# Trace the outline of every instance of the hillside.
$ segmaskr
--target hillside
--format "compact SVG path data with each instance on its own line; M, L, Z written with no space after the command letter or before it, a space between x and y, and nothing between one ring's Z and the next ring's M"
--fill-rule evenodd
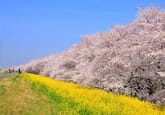
M158 104L159 105L165 105L165 100L163 100L165 92L165 78L160 76L157 72L165 72L165 12L163 9L152 6L149 8L139 8L138 18L128 25L112 26L113 29L110 31L98 33L93 35L81 36L83 43L74 45L71 49L62 53L32 61L29 63L15 68L20 68L26 72L44 75L55 79L60 80L76 83L83 85L91 86L108 91L114 92L118 94L124 94L134 96L139 98L143 100L147 100ZM155 98L158 94L163 96L160 98Z
M31 74L24 73L8 78L0 80L0 111L1 115L12 115L10 114L19 115L75 115L165 115L164 107L158 107L155 105L147 102L139 101L138 99L130 97L118 95L89 87L82 87L76 84L59 81L55 80L42 76Z

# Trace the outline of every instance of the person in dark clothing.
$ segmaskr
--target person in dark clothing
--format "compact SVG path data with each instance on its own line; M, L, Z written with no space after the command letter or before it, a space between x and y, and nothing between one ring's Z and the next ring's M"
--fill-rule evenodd
M18 72L19 74L22 73L21 69L19 67Z

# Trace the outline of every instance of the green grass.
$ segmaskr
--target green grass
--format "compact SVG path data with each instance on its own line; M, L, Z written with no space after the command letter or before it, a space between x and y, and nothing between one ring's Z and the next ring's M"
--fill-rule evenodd
M0 72L0 74L8 74L10 72Z
M27 80L22 77L18 75L10 78L2 79L0 81L0 115L62 115L62 111L61 113L58 109L59 108L57 104L52 102L52 101L40 92L35 90L34 88Z
M20 80L19 78L21 77L18 75L15 76L10 78L10 79L13 83L16 82L16 83L21 81Z
M35 90L43 95L43 94L47 96L49 100L50 103L53 103L59 105L58 107L58 111L61 111L63 114L68 115L82 115L86 114L84 115L89 115L93 114L93 112L89 110L88 110L87 106L86 108L82 108L78 111L80 112L75 111L75 110L79 104L80 103L75 102L73 98L70 97L69 99L67 98L65 98L59 95L55 90L50 88L43 84L38 82L35 83L34 81L32 84L32 86L34 89Z

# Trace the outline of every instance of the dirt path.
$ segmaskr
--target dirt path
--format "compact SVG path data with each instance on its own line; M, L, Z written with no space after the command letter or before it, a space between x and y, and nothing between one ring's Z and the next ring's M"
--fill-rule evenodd
M5 74L0 74L0 79L1 79L12 76L18 74L16 71L15 73Z

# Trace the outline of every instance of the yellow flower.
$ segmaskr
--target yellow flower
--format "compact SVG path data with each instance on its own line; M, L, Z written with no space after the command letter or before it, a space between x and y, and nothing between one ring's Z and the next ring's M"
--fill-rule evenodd
M60 97L65 99L65 104L68 104L68 102L73 101L74 111L81 112L81 111L85 112L85 110L91 111L91 114L106 115L114 114L119 115L165 115L165 111L161 111L158 109L156 109L156 105L152 104L148 102L141 101L136 98L131 97L122 95L117 95L109 92L109 93L104 91L92 88L89 88L81 87L77 84L69 83L61 81L59 81L46 77L39 75L37 75L26 73L21 74L27 79L33 82L34 83L40 83L46 86L50 90L55 92ZM71 110L66 108L65 108L66 111ZM76 105L75 107L74 105L75 103Z

